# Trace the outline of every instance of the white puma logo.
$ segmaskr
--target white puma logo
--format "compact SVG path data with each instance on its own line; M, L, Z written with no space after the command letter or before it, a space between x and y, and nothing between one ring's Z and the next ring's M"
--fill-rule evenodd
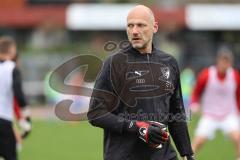
M134 72L134 73L139 75L140 76L141 76L141 72L137 71Z

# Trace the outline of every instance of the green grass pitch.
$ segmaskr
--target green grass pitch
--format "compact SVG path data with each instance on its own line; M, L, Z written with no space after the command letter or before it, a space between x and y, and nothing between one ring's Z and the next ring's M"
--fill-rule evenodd
M23 150L20 152L19 157L20 160L67 160L65 159L74 160L102 160L103 141L102 140L103 134L102 130L91 126L87 122L69 123L58 121L37 121L35 120L33 124L33 131L29 137L25 141L23 146ZM208 142L201 151L197 154L196 158L199 160L234 160L234 148L231 142L226 138L219 132L218 132L215 140ZM196 125L197 119L198 118L194 118L189 124L191 136L193 135L193 131Z

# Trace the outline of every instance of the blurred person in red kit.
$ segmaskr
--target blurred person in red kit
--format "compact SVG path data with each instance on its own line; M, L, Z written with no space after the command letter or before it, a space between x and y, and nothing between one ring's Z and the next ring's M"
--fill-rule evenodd
M197 80L191 99L191 104L190 106L193 113L198 112L201 106L202 117L200 119L196 130L194 139L192 144L194 152L197 152L205 143L208 140L214 139L216 130L220 129L221 131L231 139L234 144L236 149L237 159L238 160L240 159L240 126L238 117L240 112L240 76L237 70L232 67L233 63L233 54L229 49L224 47L219 49L216 61L216 65L207 68L200 72L198 76Z

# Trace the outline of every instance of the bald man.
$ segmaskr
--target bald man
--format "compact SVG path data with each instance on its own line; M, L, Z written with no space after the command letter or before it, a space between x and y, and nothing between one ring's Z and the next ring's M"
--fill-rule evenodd
M182 99L178 65L175 59L167 54L155 48L152 43L153 39L153 35L158 29L158 25L151 10L144 5L138 5L129 12L127 19L127 33L130 44L125 48L112 55L106 59L100 73L97 78L92 95L88 114L89 122L93 125L104 129L104 160L177 160L177 153L173 148L170 141L170 135L183 159L193 160L193 154L186 122L186 118Z

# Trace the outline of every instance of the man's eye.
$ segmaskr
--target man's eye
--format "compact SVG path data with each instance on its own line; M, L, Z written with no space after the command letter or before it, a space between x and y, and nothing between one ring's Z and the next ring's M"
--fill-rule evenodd
M138 27L144 27L146 25L142 24L138 24Z
M128 24L128 27L133 27L133 24Z

